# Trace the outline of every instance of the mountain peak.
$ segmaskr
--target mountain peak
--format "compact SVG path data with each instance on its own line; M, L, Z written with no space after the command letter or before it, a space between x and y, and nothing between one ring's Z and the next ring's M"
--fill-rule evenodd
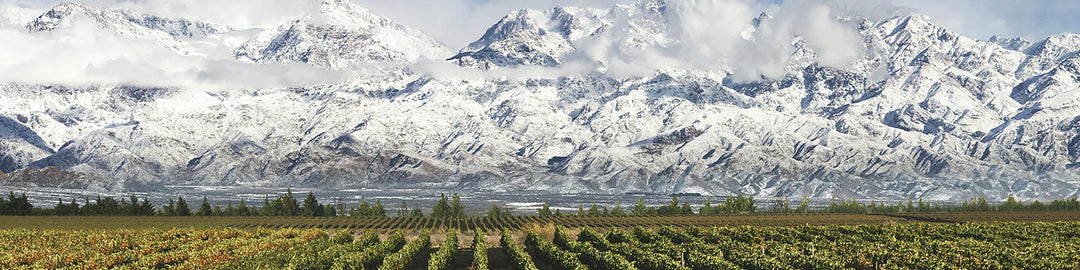
M391 62L411 62L423 59L445 59L451 55L451 51L440 42L421 31L398 24L390 19L376 14L365 8L349 0L323 0L318 17L307 20L298 20L261 33L235 50L236 57L257 62L297 62L308 63L324 69L343 69L354 63Z
M27 25L27 29L32 32L51 31L59 27L73 15L73 14L80 13L93 16L91 13L99 10L90 7L78 2L62 2L54 6L31 22Z
M359 5L349 0L325 0L320 3L320 16L324 19L327 25L341 26L359 29L362 28L370 28L393 23L389 19L382 17Z

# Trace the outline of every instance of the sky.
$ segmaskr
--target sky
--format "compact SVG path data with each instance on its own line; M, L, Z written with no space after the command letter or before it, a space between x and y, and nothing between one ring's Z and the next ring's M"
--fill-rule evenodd
M1080 1L1070 0L860 0L823 0L819 1L787 0L828 4L856 15L879 19L911 11L926 15L952 30L974 38L987 39L994 35L1009 37L1021 36L1032 41L1059 33L1080 31L1080 16L1075 15L1080 9ZM459 48L476 39L489 27L510 11L525 8L549 8L555 6L584 6L607 7L621 0L354 0L362 5L402 23L425 31L439 39L452 48ZM87 4L148 10L165 15L194 18L236 25L253 26L269 26L298 17L300 12L311 12L315 7L310 3L293 0L81 0ZM48 8L59 0L0 0L0 6L17 6L33 8ZM785 0L756 0L756 8L764 9L781 4Z
M877 20L913 13L923 14L952 30L976 39L987 39L994 35L1005 37L1019 36L1035 41L1048 36L1080 29L1080 1L1053 0L1035 1L985 0L668 0L668 8L676 13L667 23L676 30L680 44L658 49L645 49L628 54L612 40L619 40L619 30L607 31L588 42L582 43L562 70L520 70L518 74L564 74L591 71L594 63L602 62L621 70L606 70L607 74L635 75L665 68L706 68L730 65L735 80L753 80L783 76L791 54L791 37L800 36L818 53L817 62L838 68L848 65L861 55L861 42L851 26L838 23L835 17L865 17ZM120 39L88 25L42 34L27 34L22 24L60 1L54 0L0 0L0 43L0 81L77 84L119 83L185 87L217 86L246 88L300 86L348 79L348 73L315 70L309 66L292 64L254 64L233 59L230 49L210 56L181 56L158 46ZM425 31L456 51L479 37L508 12L525 8L546 9L557 6L609 7L632 0L350 0L405 25ZM91 6L127 9L165 16L212 22L241 28L272 28L292 20L318 14L318 2L294 0L80 0ZM766 11L776 18L752 34L752 38L744 38L746 26L760 11ZM438 62L423 69L435 73L461 75L468 71ZM515 71L493 75L506 77ZM493 76L489 74L473 74L469 76Z

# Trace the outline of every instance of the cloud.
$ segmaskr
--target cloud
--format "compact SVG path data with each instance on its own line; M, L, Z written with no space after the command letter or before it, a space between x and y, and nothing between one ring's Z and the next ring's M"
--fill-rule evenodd
M912 13L926 15L946 28L972 38L985 39L995 35L1006 37L1023 37L1030 40L1039 40L1048 36L1071 32L1075 33L1080 27L1080 17L1074 15L1080 8L1080 1L1070 0L1050 0L1028 1L1004 0L951 0L947 1L933 0L824 0L820 2L830 5L843 16L864 17L874 20L880 20L895 16L907 15Z
M722 69L733 74L733 78L738 81L758 80L763 77L778 78L787 74L797 36L817 53L817 61L822 64L842 68L849 66L862 55L862 44L854 25L840 22L830 6L820 3L805 1L790 1L777 5L765 5L751 0L683 0L668 2L662 18L655 18L650 22L641 22L639 17L623 17L619 11L602 34L576 43L578 51L569 55L565 61L601 62L606 64L610 76L643 75L656 70L693 68L709 70ZM654 24L661 24L663 37L640 30ZM769 9L774 18L762 20L758 26L753 23L763 9Z
M307 65L253 64L227 58L223 59L206 56L184 56L153 41L127 38L100 28L88 18L77 15L69 26L49 32L29 33L21 25L0 25L0 60L0 81L81 86L99 84L119 84L141 86L156 86L190 88L253 88L299 86L339 81L348 78L346 73L317 70Z
M124 9L166 17L190 19L227 25L240 28L253 27L272 27L287 21L315 14L319 11L319 1L295 0L76 0L91 6L114 9ZM0 6L16 7L38 9L47 9L61 2L61 0L0 0Z
M518 78L602 72L612 76L633 76L671 68L728 68L741 81L784 76L793 50L792 37L798 35L817 53L817 62L843 68L860 55L861 45L852 25L836 21L835 17L866 17L877 20L913 12L926 14L952 30L978 38L987 38L991 35L1020 36L1034 40L1080 27L1080 18L1070 13L1080 8L1080 1L1051 0L1043 1L977 0L934 1L928 0L668 0L666 25L671 42L663 41L650 47L625 46L619 43L633 33L627 17L616 17L614 23L619 26L593 38L577 42L578 50L568 55L569 63L557 68L529 67L503 70L486 74L464 70L441 63L423 63L416 68L441 76L483 78ZM127 40L84 21L51 33L26 33L22 23L59 2L55 0L0 0L3 18L0 25L0 81L78 84L98 84L102 83L189 87L232 87L249 88L305 85L339 81L351 78L347 73L316 70L306 65L254 64L232 59L231 52L244 35L192 43L201 52L213 52L197 56L182 56L151 41ZM524 8L547 9L556 6L581 6L609 8L617 3L630 4L639 2L632 0L353 0L377 13L431 34L452 48L461 48L480 37L487 28L511 11ZM108 8L121 8L159 15L220 23L240 28L271 27L318 12L318 1L289 0L82 0L89 5ZM751 32L751 22L763 9L775 16Z
M1018 36L1033 40L1037 40L1053 35L1069 32L1075 33L1080 27L1080 16L1076 16L1076 12L1080 9L1080 1L1068 0L1017 1L1011 0L960 0L942 1L920 0L902 0L894 3L896 6L909 8L928 16L952 30L977 38L986 39L993 35L1006 36Z
M443 42L451 48L462 48L479 38L490 27L512 11L528 8L533 9L548 9L556 6L609 7L625 0L395 0L391 1L383 0L354 0L361 5L370 9L376 13L390 18L402 24L422 30Z

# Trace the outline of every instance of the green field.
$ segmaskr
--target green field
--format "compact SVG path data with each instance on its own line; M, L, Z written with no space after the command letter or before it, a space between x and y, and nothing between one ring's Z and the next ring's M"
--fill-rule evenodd
M121 229L218 228L301 228L387 230L436 230L455 229L469 231L477 229L494 230L505 228L518 229L535 225L553 224L567 227L624 228L639 226L651 227L668 226L682 227L694 225L703 227L716 226L744 226L853 225L892 224L913 222L952 223L983 222L1080 221L1080 212L1072 211L1055 212L968 212L946 213L919 213L888 215L822 213L796 214L771 214L767 213L724 215L650 216L608 216L604 217L552 216L544 217L532 216L450 218L412 217L276 217L254 216L232 217L192 217L88 216L61 217L53 216L0 216L0 228L95 230L93 229Z
M753 214L706 216L546 217L526 216L458 219L394 218L210 217L0 217L0 269L459 269L936 269L1079 269L1080 255L1080 217L1076 212L1013 212L1009 213L939 213L898 216L841 214ZM480 240L475 237L477 231L485 232Z
M1018 269L1076 269L1080 260L1080 222L1052 222L934 223L913 222L868 225L688 227L566 228L549 225L479 234L452 230L379 232L375 230L206 228L202 229L107 229L85 230L46 229L0 229L0 268L7 269L445 269Z

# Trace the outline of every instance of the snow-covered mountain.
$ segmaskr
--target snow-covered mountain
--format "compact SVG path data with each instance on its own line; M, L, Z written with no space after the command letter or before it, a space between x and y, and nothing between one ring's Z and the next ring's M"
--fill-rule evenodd
M604 58L589 72L530 78L487 76L465 79L419 71L409 64L425 59L443 59L470 72L535 67L559 67L601 44L619 53L679 47L684 35L670 23L673 10L658 0L647 0L608 9L567 7L512 12L456 55L436 40L347 1L324 1L320 14L264 32L235 49L237 59L259 63L307 63L323 69L344 70L356 64L376 64L401 70L360 77L345 83L286 88L215 90L113 86L74 87L6 83L0 89L0 170L10 172L23 167L54 167L93 176L63 184L108 189L152 189L165 185L286 186L496 190L536 190L554 192L752 194L761 197L820 197L894 199L913 197L959 201L980 194L996 200L1015 194L1023 198L1062 198L1080 191L1080 35L1063 34L1032 43L1021 39L978 40L962 36L916 14L883 20L841 19L856 30L865 53L849 67L838 68L816 62L819 54L804 40L795 38L784 77L747 82L729 78L735 67L657 69L647 75L623 76L604 74ZM101 27L131 38L159 40L169 48L185 48L185 36L230 30L226 27L177 19L157 18L153 24L123 11L103 10L76 4L61 4L30 24L28 29L50 29L69 14L89 14ZM761 15L749 26L758 27L774 17ZM181 24L197 30L174 31Z
M308 63L324 69L345 69L351 64L380 62L407 63L425 59L442 60L453 54L445 45L421 32L394 22L387 18L375 14L349 0L324 0L321 4L320 14L307 19L299 20L259 34L236 50L236 56L260 63L266 62L289 63Z
M192 53L191 46L183 41L203 37L222 32L233 31L228 27L216 24L179 19L164 18L157 16L121 10L111 10L95 8L76 2L63 2L42 14L26 25L27 29L32 32L52 31L72 24L74 20L86 19L94 22L99 27L110 31L120 36L159 42L164 46L184 55Z

